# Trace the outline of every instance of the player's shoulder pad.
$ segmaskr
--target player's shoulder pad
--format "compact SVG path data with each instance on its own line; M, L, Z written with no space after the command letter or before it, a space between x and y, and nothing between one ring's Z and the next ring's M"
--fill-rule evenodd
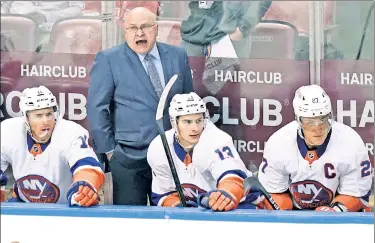
M363 140L357 131L356 131L351 127L342 123L338 122L335 121L332 125L332 129L334 136L339 136L339 139L345 138L345 142L351 144L351 145L355 145L364 144Z
M26 132L26 126L23 117L16 117L12 118L9 118L1 122L1 140L11 138L11 140L15 140L14 139L15 134L19 134L23 136Z
M294 147L295 142L296 143L297 139L297 135L299 124L295 121L293 121L289 123L282 127L271 135L266 142L264 150L264 157L269 157L275 155L279 157L288 154L287 151Z
M9 118L2 121L1 124L1 128L4 132L7 129L16 127L25 126L24 119L23 117L12 117L14 118ZM14 129L12 129L13 131L14 133Z
M65 139L63 140L68 141L75 139L80 136L89 136L88 132L84 127L77 123L73 121L67 120L60 118L56 124L55 131L54 129L53 136L58 137L59 140Z
M338 122L334 122L332 125L332 135L336 142L337 141L346 141L343 143L339 143L339 145L343 153L347 153L352 154L353 151L358 151L356 152L362 151L362 153L366 153L367 149L363 140L361 136L351 127L342 123Z
M160 135L157 135L151 142L148 148L147 153L147 159L149 163L153 164L157 162L158 163L162 163L167 162L166 159L167 159L165 154L164 151L163 143ZM173 143L174 131L175 130L171 129L165 132L165 133L169 147L169 148L173 148Z
M210 121L208 121L204 130L203 131L198 143L198 145L205 147L207 149L210 147L215 150L220 146L225 145L229 143L233 144L233 140L231 136L227 133L218 128Z
M286 144L286 142L295 142L298 130L298 124L296 121L292 121L279 129L271 135L268 139L266 144L274 144L279 145Z

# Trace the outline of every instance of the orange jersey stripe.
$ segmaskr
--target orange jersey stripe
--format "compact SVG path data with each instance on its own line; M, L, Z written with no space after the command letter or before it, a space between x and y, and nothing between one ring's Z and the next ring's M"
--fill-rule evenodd
M0 192L0 202L5 202L5 196L6 192L5 189L1 189Z
M339 202L346 206L348 208L349 212L357 212L362 209L366 208L366 206L361 202L359 198L351 196L345 195L339 195L335 197L332 203L337 202Z
M104 182L105 177L104 173L94 169L82 169L78 171L73 175L73 180L74 182L79 181L81 180L90 182L95 188L98 191L100 189Z
M180 204L180 200L177 193L173 193L169 195L164 199L162 204L160 205L162 206L169 207L173 207L177 205L179 202Z
M287 193L270 193L271 196L280 208L280 210L291 210L293 209L293 205L292 200L289 194ZM264 203L267 209L269 210L273 210L273 209L271 205L267 200L268 199L264 199Z

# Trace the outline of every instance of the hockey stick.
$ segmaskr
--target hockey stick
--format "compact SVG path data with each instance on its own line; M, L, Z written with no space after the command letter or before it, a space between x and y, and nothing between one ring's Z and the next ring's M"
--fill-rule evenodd
M359 60L361 54L364 41L366 34L366 33L368 26L370 17L374 8L374 6L375 2L373 2L370 7L370 9L367 16L363 31L361 39L359 48L356 58L356 60Z
M160 98L157 109L156 116L156 121L159 133L160 134L163 145L167 158L168 162L176 188L182 207L186 207L186 201L184 196L179 178L175 167L169 146L166 138L165 133L163 122L163 115L166 102L169 92L174 84L178 77L178 75L174 75L169 81L163 91Z
M245 179L243 184L244 186L244 192L246 193L251 189L249 188L254 187L260 190L267 200L271 205L274 210L280 210L280 208L270 195L261 184L256 176L250 176Z

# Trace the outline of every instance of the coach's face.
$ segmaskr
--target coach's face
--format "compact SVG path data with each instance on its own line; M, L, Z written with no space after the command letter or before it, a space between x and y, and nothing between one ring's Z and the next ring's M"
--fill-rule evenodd
M127 14L125 22L125 38L128 45L132 50L138 54L146 54L151 51L156 41L158 31L158 27L157 27L155 15L147 9L139 7L132 10Z

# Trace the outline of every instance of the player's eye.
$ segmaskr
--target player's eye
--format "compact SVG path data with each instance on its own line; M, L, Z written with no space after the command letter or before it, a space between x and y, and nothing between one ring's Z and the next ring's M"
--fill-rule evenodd
M182 121L184 124L188 124L187 125L192 123L192 121L190 120L184 120Z

